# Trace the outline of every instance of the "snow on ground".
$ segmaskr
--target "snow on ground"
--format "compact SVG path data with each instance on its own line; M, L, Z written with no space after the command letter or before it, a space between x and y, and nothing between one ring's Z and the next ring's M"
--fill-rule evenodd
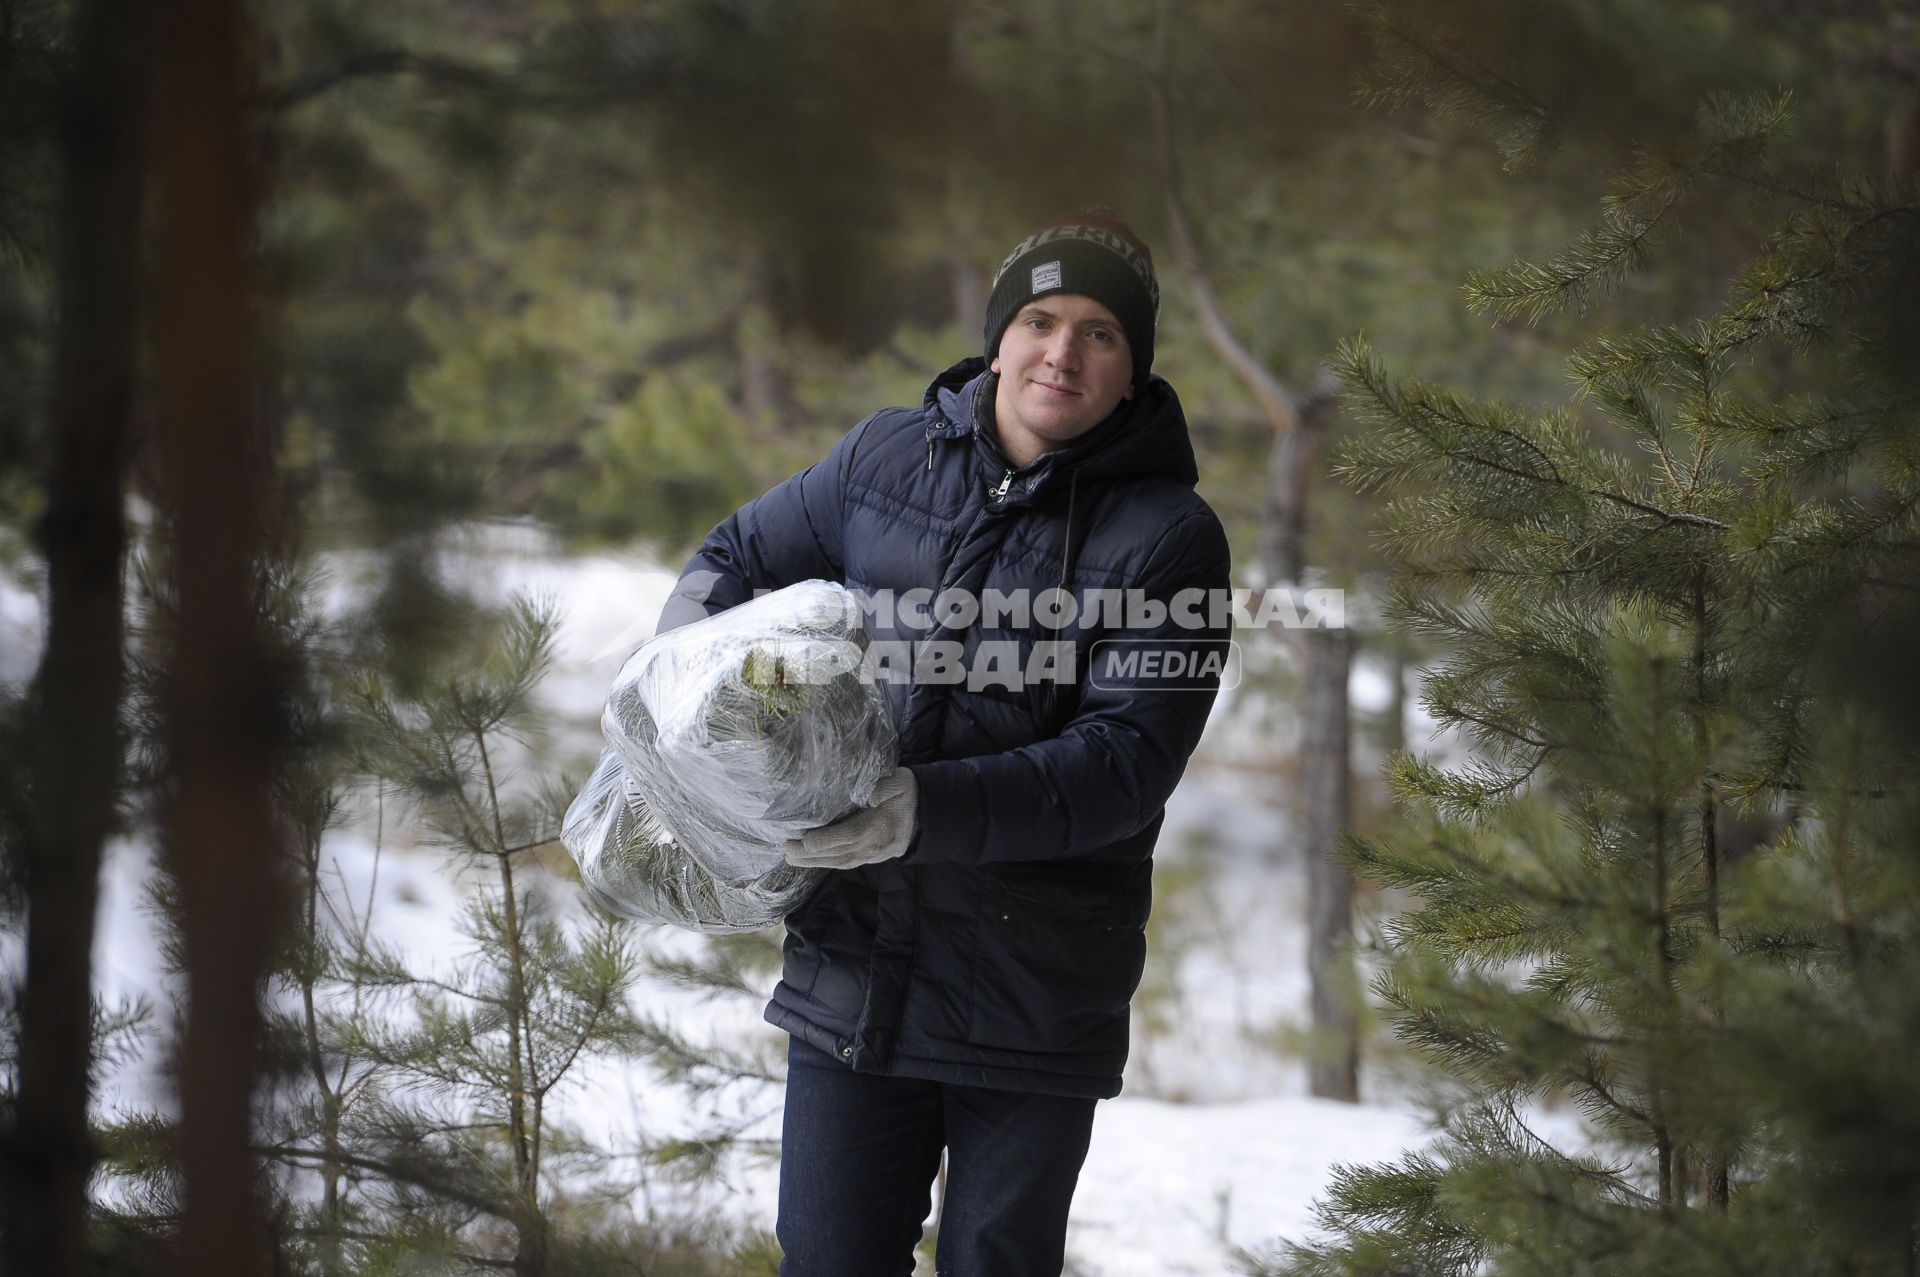
M1232 1250L1308 1233L1311 1207L1334 1163L1384 1161L1425 1136L1410 1108L1338 1105L1306 1097L1303 1064L1274 1044L1305 1017L1304 868L1280 858L1286 819L1244 765L1250 705L1224 705L1213 726L1232 740L1230 764L1209 768L1204 753L1171 803L1161 843L1152 957L1136 1008L1134 1052L1123 1097L1101 1104L1070 1227L1069 1271L1083 1277L1223 1277L1234 1272ZM600 700L624 656L647 636L673 577L637 555L562 556L533 529L496 527L472 531L443 561L450 576L489 597L527 590L558 601L564 616L545 700L569 722L565 764L578 769L590 756ZM388 811L383 851L365 814L325 848L331 885L348 920L371 907L377 935L424 968L451 962L467 943L456 928L464 890L430 849L412 848ZM739 1090L701 1107L642 1072L596 1064L559 1100L563 1114L614 1149L727 1121L755 1139L778 1137L778 1094L771 1088ZM109 1000L144 994L169 1016L153 925L141 899L150 853L134 842L110 848L96 952L99 985ZM737 1161L697 1198L657 1177L637 1191L640 1216L693 1210L716 1214L739 1228L772 1230L778 1170L769 1162ZM645 1007L694 1035L780 1056L781 1035L758 1020L758 1005L649 985ZM39 635L34 592L0 575L0 682L24 676ZM107 1079L100 1102L109 1109L166 1103L163 1085L151 1066L133 1066ZM341 557L335 565L336 600L363 589L372 560ZM692 953L700 938L655 928L643 940L660 953ZM545 886L562 910L583 908L571 884L554 878ZM1356 697L1385 701L1377 672L1356 679Z
M1100 1105L1092 1144L1075 1199L1068 1237L1073 1271L1091 1277L1211 1277L1236 1271L1227 1263L1231 1247L1260 1248L1279 1236L1304 1241L1312 1230L1311 1201L1324 1188L1332 1162L1385 1162L1422 1137L1420 1125L1407 1113L1300 1097L1198 1105L1123 1098Z
M37 580L23 581L9 571L0 570L0 693L9 693L23 686L32 675L38 663L44 625L40 586ZM35 561L28 565L37 576L40 565Z

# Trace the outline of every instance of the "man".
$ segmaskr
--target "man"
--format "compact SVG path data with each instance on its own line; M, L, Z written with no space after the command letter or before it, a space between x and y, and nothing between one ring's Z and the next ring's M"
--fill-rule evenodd
M823 460L751 502L716 528L689 563L663 629L807 578L836 579L867 598L938 597L937 606L872 607L872 638L915 652L912 681L888 682L903 762L864 810L788 845L789 862L832 870L787 923L782 979L765 1014L791 1035L778 1226L784 1274L847 1277L909 1273L943 1147L949 1158L936 1268L955 1277L1020 1277L1061 1272L1070 1199L1089 1143L1095 1100L1119 1093L1128 1040L1128 1004L1142 972L1153 848L1166 802L1203 730L1218 678L1157 683L1158 662L1101 660L1102 653L1180 650L1224 642L1224 630L1182 627L1168 603L1180 592L1228 588L1228 546L1217 518L1195 491L1196 464L1178 399L1151 369L1159 293L1149 251L1127 227L1102 211L1050 222L1016 247L997 272L988 304L984 353L936 377L919 409L885 409L854 428Z

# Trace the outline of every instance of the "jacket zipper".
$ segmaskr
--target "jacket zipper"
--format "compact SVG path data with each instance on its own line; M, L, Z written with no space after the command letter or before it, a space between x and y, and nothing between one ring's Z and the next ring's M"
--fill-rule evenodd
M991 500L996 503L1005 500L1014 477L1014 470L1008 469L998 487L992 490L990 494Z

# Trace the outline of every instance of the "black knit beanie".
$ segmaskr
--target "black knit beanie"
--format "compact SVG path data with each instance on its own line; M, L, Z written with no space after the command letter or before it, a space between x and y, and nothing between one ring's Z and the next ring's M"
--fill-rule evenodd
M1041 226L1013 249L995 274L986 309L985 352L989 362L996 357L1004 331L1022 307L1037 298L1058 292L1092 297L1111 311L1127 338L1133 362L1133 386L1143 388L1152 366L1159 291L1149 249L1123 222L1104 210L1077 213Z

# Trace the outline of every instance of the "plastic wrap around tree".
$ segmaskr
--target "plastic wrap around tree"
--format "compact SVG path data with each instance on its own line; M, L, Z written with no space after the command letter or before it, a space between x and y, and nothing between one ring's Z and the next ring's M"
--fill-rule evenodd
M643 921L660 922L709 933L747 931L772 925L797 906L825 870L801 869L783 864L743 887L722 883L677 845L628 777L621 756L609 748L566 814L561 838L577 862L583 882L593 899L611 912Z
M883 691L860 678L867 641L853 597L837 584L809 580L648 641L626 662L610 693L602 723L609 745L596 772L568 812L562 834L593 894L618 912L710 930L741 930L777 921L811 885L812 876L784 864L783 843L860 807L897 763L897 739Z

